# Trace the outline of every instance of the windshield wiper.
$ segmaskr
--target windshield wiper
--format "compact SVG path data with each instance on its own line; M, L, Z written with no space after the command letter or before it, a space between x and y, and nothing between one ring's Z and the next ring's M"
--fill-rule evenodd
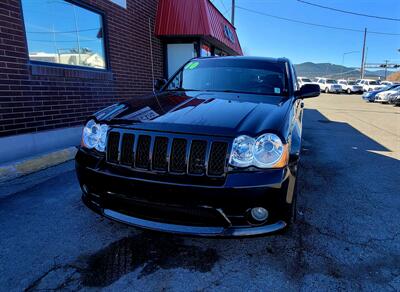
M279 94L270 93L252 92L245 91L231 90L214 90L212 91L218 92L235 93L247 94L262 95L266 95L279 96L283 96Z

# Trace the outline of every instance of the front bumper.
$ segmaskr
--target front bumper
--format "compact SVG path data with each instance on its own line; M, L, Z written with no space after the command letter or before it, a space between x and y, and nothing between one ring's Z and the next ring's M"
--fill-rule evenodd
M140 177L132 173L112 169L105 163L100 162L88 163L92 158L80 150L76 158L76 168L79 181L83 191L82 200L88 207L99 214L116 221L142 228L171 233L201 236L254 236L279 231L287 226L287 217L293 197L296 170L290 167L260 172L236 173L229 173L222 184L207 185L169 182L154 179L150 177ZM260 225L254 224L248 216L250 208L259 206L265 207L269 213L268 221Z
M329 90L330 93L341 93L342 92L342 88L335 88L331 87Z
M375 96L375 100L373 101L380 103L388 103L389 101L389 96L377 96L379 95Z

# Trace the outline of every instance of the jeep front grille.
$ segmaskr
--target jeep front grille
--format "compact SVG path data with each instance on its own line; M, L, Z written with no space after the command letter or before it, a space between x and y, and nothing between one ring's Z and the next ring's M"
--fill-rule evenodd
M139 171L151 171L164 172L174 174L187 174L197 176L208 175L206 176L217 177L223 176L226 172L229 141L225 138L218 139L218 138L199 137L195 136L191 137L176 134L152 133L142 132L131 130L114 129L109 132L107 142L106 156L107 162L114 164L120 164Z

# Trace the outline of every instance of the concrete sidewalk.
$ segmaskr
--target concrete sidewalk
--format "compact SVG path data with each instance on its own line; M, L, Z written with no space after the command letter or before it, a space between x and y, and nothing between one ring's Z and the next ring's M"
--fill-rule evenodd
M64 149L35 156L26 158L22 160L10 162L2 165L0 165L0 183L2 183L30 174L34 173L38 171L46 169L50 167L58 165L70 160L74 159L77 150L76 147L69 147Z

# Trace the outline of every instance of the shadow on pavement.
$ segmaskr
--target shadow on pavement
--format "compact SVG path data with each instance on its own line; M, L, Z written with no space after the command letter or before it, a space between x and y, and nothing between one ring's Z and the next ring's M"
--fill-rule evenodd
M36 272L27 285L26 291L53 289L77 290L86 287L103 287L115 284L128 290L133 287L148 290L169 289L182 290L189 287L194 290L223 287L229 290L242 290L251 287L256 290L290 290L302 288L313 290L385 290L391 287L399 288L395 279L400 276L400 238L399 234L400 210L399 161L384 155L388 149L346 123L330 121L318 111L306 109L304 115L303 140L299 179L299 221L283 234L255 238L233 239L207 239L176 236L152 232L143 232L100 218L84 207L78 197L79 188L74 177L55 178L42 185L38 185L28 194L24 193L1 202L8 207L0 210L2 245L9 252L0 255L9 261L26 262L16 276L12 273L13 265L4 266L4 277L10 287L22 279L15 279L32 272L32 266L36 266ZM21 254L14 249L16 242L21 250L30 250L32 255ZM28 229L21 226L33 218L37 222ZM53 266L49 263L53 257L63 259ZM40 263L33 251L38 251L45 263ZM64 224L62 229L53 224ZM383 154L371 152L380 150ZM162 279L170 279L165 284Z

